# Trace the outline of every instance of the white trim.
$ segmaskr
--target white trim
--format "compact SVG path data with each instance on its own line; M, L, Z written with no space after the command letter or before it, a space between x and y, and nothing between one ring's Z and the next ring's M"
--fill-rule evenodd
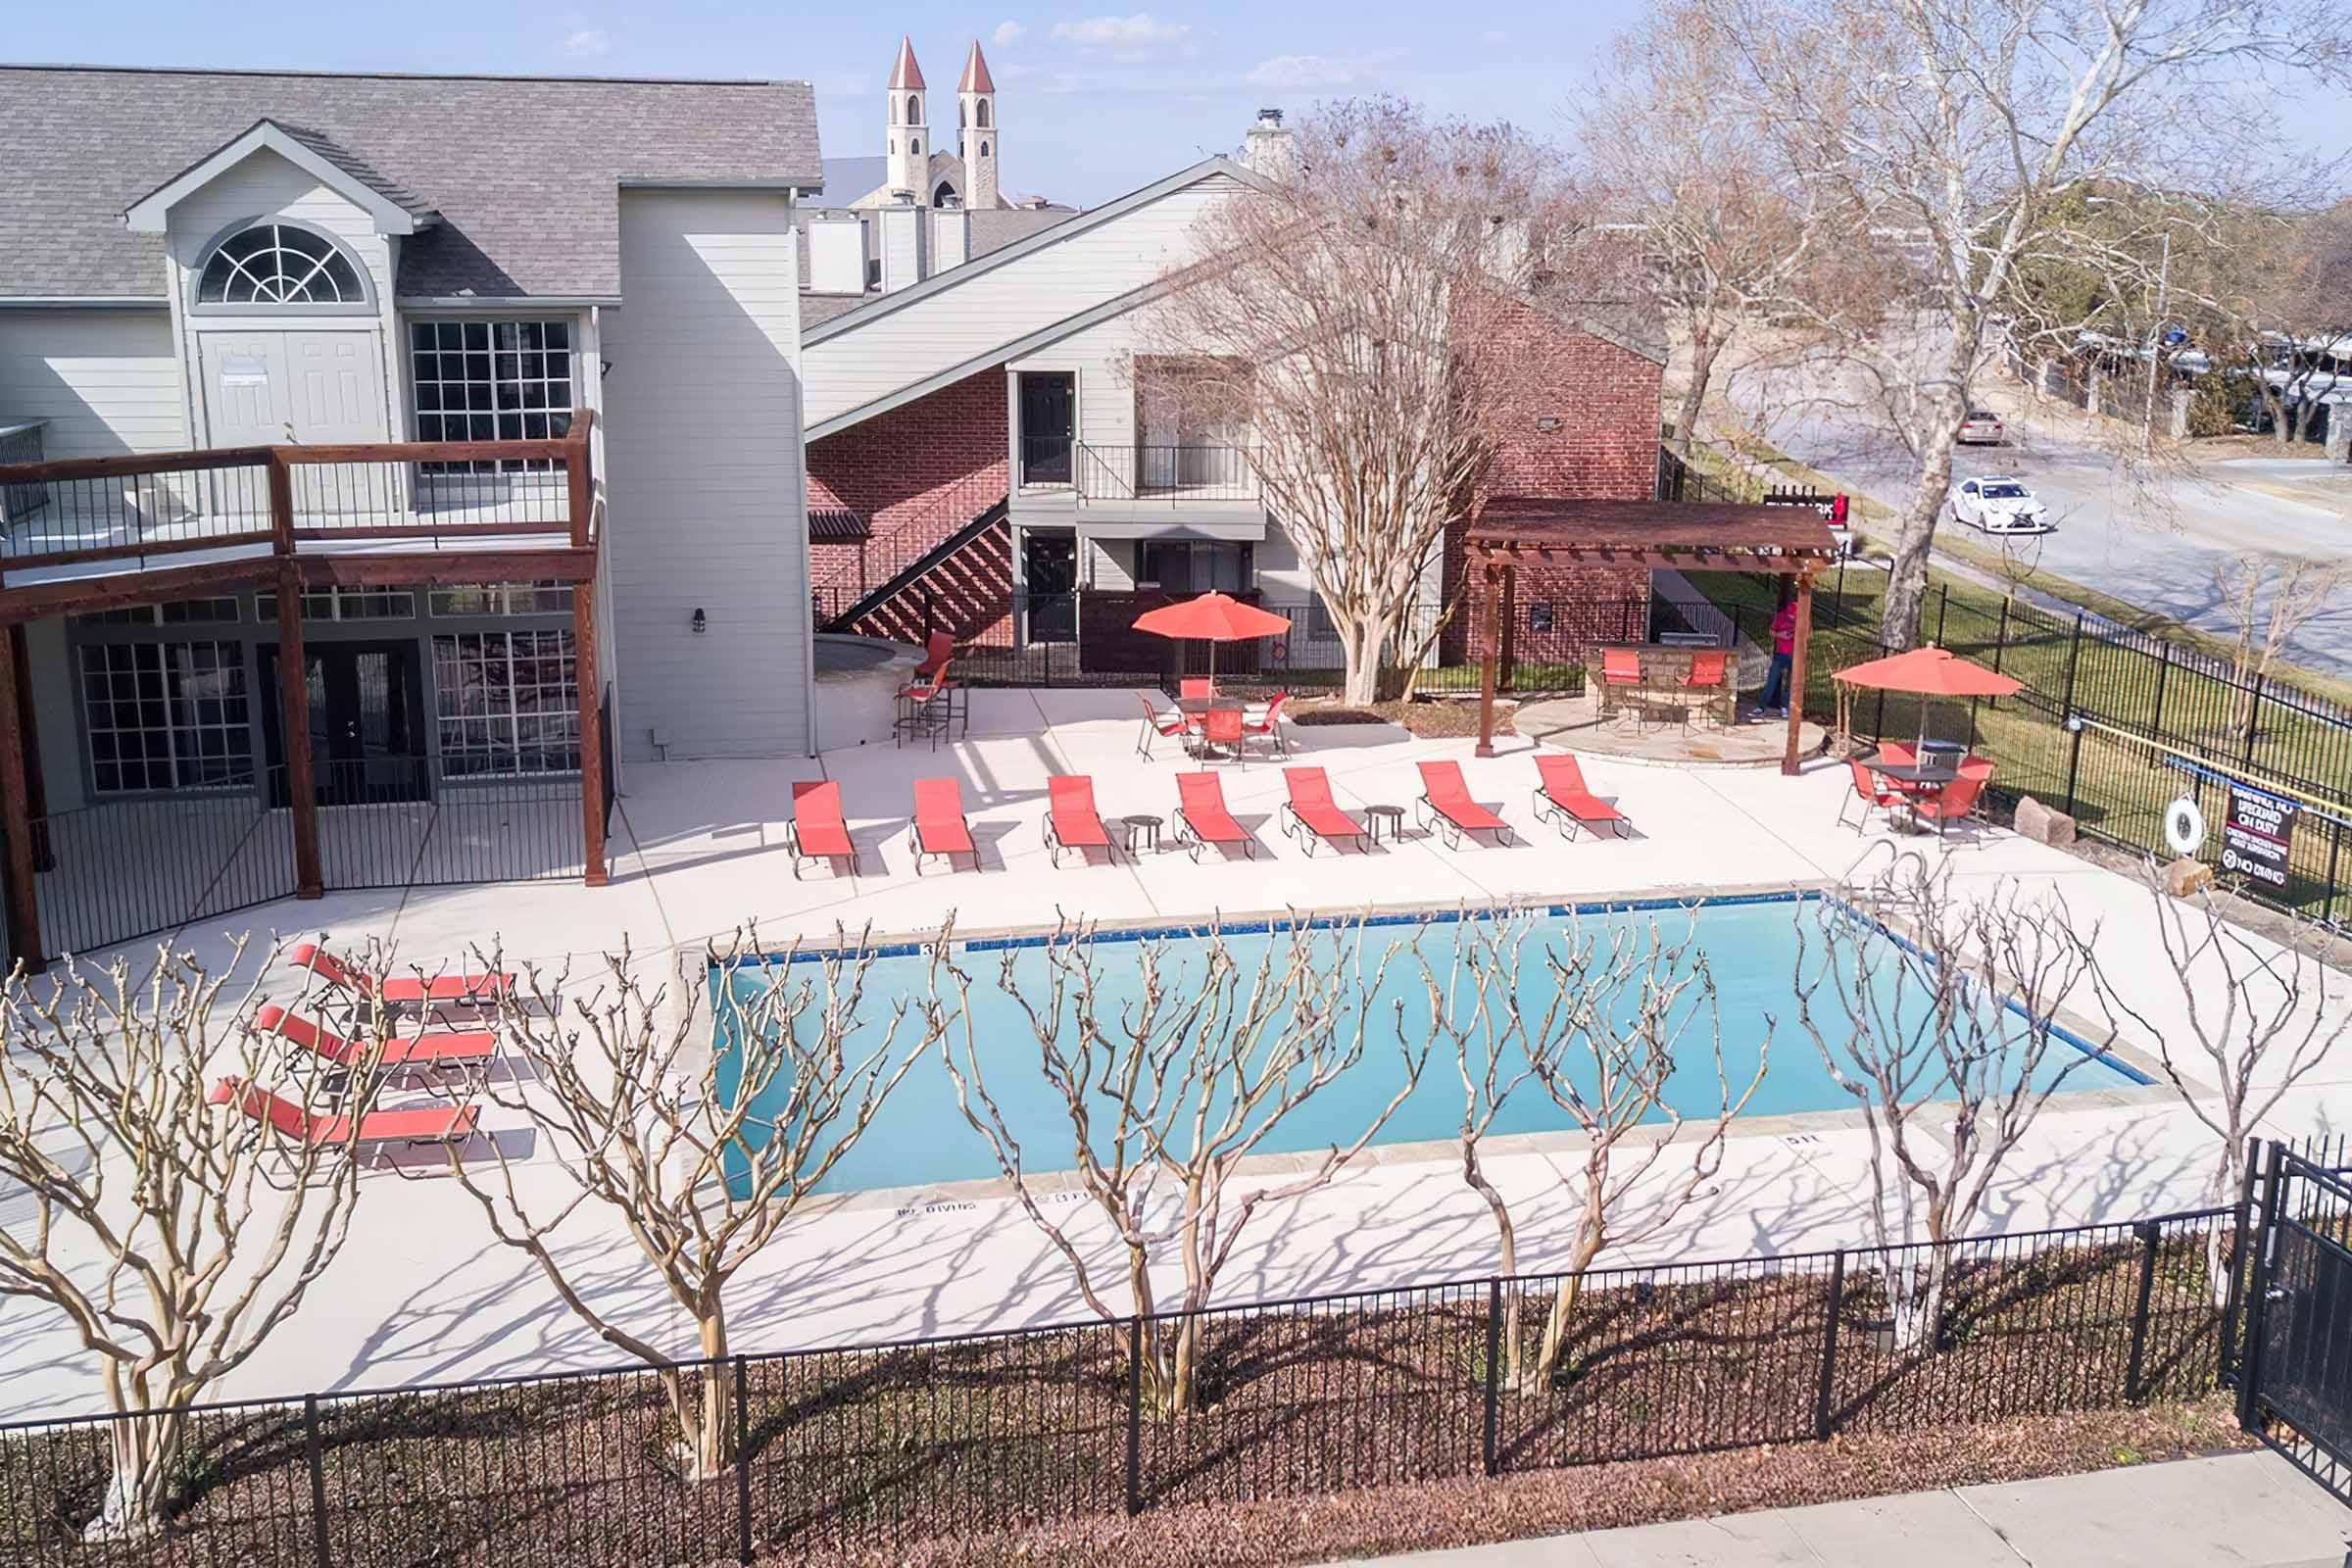
M58 296L27 296L24 297L0 297L0 309L56 310L94 310L117 309L143 310L169 310L171 302L169 297L97 296L89 297Z
M537 313L549 310L572 310L621 307L622 300L620 295L587 295L575 296L542 295L491 296L460 295L456 296L395 296L395 305L402 310L441 312L476 310L490 312Z
M161 234L167 231L170 213L174 206L256 152L269 150L310 174L370 215L380 234L413 234L429 223L285 131L277 123L265 119L192 167L132 204L122 216L132 232Z

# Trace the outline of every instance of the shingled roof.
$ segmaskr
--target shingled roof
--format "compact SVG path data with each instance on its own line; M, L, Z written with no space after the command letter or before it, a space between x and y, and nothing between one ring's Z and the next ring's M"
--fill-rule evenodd
M702 81L0 67L0 298L160 298L165 285L162 237L129 232L122 219L127 207L268 118L405 208L439 214L440 223L403 241L397 292L406 297L618 297L618 190L626 185L816 186L821 173L812 88L805 81Z

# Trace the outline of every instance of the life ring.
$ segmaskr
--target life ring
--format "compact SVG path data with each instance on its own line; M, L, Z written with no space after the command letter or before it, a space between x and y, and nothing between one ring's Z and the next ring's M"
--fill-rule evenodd
M2175 854L2185 857L2194 856L2202 846L2207 832L2207 824L2195 800L2185 797L2177 798L2166 809L2163 827L2165 842Z

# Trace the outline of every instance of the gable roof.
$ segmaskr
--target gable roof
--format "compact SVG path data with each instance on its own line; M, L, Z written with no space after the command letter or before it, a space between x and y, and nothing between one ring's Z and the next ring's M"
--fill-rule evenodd
M822 178L812 90L807 82L416 75L0 66L0 168L8 171L8 195L0 204L0 298L160 299L165 286L163 239L125 227L124 212L268 120L308 152L401 210L441 219L403 242L396 293L406 296L616 298L619 294L618 191L633 184L808 189Z
M122 216L133 232L165 233L170 208L258 150L269 150L296 165L373 215L382 232L413 233L438 220L430 207L320 133L284 125L266 118L130 205Z

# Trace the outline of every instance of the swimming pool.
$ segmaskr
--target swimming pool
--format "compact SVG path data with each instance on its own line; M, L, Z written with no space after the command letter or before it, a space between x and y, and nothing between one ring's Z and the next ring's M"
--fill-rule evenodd
M1822 905L1814 896L1784 895L1704 902L1560 907L1520 912L1530 926L1519 971L1520 1005L1539 1016L1554 988L1539 952L1579 941L1605 941L1630 926L1642 941L1653 921L1668 941L1690 935L1685 970L1703 953L1716 984L1726 1069L1738 1093L1753 1079L1769 1034L1764 1079L1745 1106L1744 1117L1849 1109L1856 1103L1830 1076L1820 1051L1795 1022L1794 981L1800 936L1818 957L1825 928L1838 929L1839 941L1892 942L1896 939L1855 920L1817 920ZM1254 1152L1301 1152L1352 1142L1404 1081L1396 1035L1426 1036L1433 1015L1414 948L1442 974L1450 969L1460 913L1341 920L1317 933L1332 955L1359 955L1367 977L1391 949L1398 950L1370 1004L1381 1011L1360 1060L1304 1102ZM1043 935L957 944L957 963L970 976L971 1022L981 1073L1033 1173L1069 1167L1072 1132L1063 1100L1042 1075L1035 1035L1018 1003L1000 988L1000 967L1009 956L1015 984L1034 1002L1044 996L1050 954ZM912 1187L1000 1176L990 1147L963 1119L953 1079L935 1051L906 1073L858 1144L827 1176L822 1192ZM1098 934L1095 965L1106 994L1098 1006L1133 1000L1141 984L1122 950L1152 942L1170 991L1205 976L1204 939L1183 927ZM1451 1045L1439 1042L1415 1088L1381 1131L1378 1144L1454 1139L1462 1118L1463 1091ZM882 948L865 975L861 1024L846 1047L871 1049L897 998L929 996L928 959L920 946ZM1705 1032L1686 1034L1666 1099L1689 1119L1713 1117L1722 1098ZM1533 1083L1511 1094L1489 1135L1574 1131L1575 1121ZM2059 1092L2120 1087L2148 1080L2119 1059L2095 1054L2065 1076ZM1292 935L1261 924L1223 926L1226 949L1246 967ZM766 966L712 971L711 983L746 995L769 982ZM2045 1056L2038 1077L2047 1083L2089 1048L2070 1036ZM718 1042L720 1090L731 1097L735 1081L723 1008ZM1814 1002L1818 1021L1825 1006L1837 1007L1826 991ZM803 953L792 967L813 964L821 956Z

